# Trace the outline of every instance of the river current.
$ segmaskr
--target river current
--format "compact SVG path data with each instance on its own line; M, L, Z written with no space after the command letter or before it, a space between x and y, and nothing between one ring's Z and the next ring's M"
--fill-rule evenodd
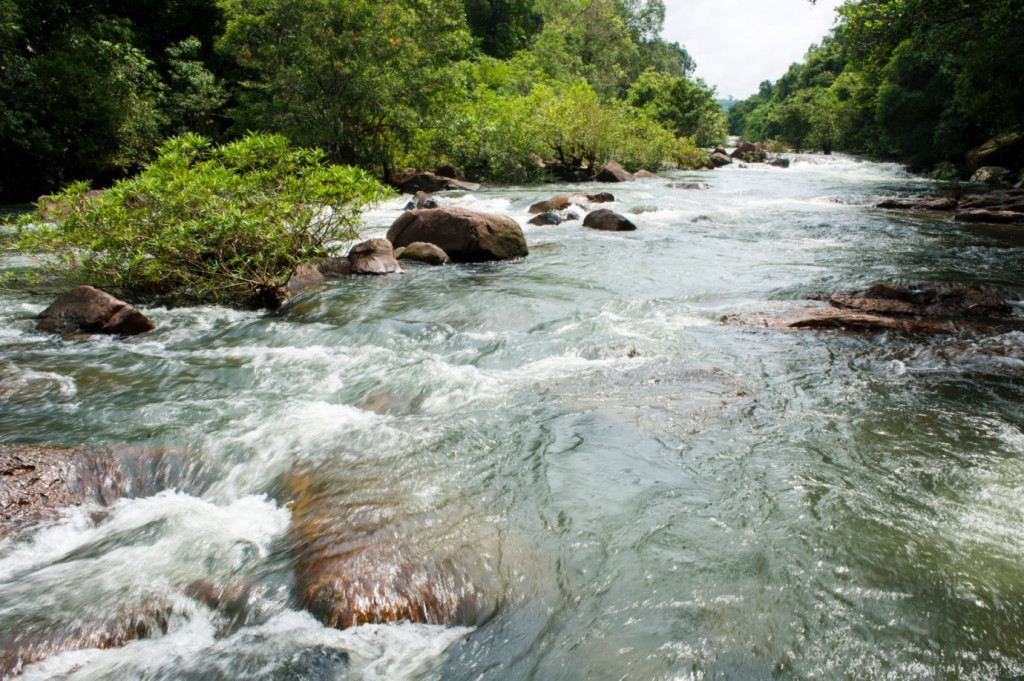
M930 185L897 167L844 157L796 156L789 170L764 166L672 175L711 184L707 191L672 189L656 179L621 185L504 187L440 196L441 203L507 214L523 224L531 254L523 261L438 268L412 267L402 276L329 280L270 314L213 307L144 310L160 326L142 337L61 340L35 331L33 317L51 301L25 292L0 291L0 442L174 448L200 460L205 482L100 509L77 507L28 534L0 540L0 633L106 620L148 601L174 604L165 632L114 649L67 651L26 668L25 680L416 679L1007 679L1024 674L1024 333L975 338L782 331L721 323L725 315L793 308L811 291L862 287L881 281L981 284L1017 301L1024 297L1024 238L1014 230L954 223L945 216L885 212L871 207L878 197L928 192ZM327 629L296 604L288 533L291 511L280 495L280 480L297 467L318 472L347 503L371 505L419 546L435 544L488 557L499 607L473 627L398 625ZM638 229L630 233L595 232L576 223L528 226L528 205L562 191L610 191ZM255 585L244 624L234 626L190 594L195 582ZM363 237L383 236L408 197L367 212ZM24 267L24 257L5 256L0 269Z

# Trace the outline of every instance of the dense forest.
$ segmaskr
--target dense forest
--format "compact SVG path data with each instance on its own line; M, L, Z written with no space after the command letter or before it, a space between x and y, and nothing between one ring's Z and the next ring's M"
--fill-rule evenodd
M555 159L568 166L591 167L613 157L628 167L652 166L667 160L693 164L700 155L696 148L725 140L726 122L711 89L693 75L694 63L684 48L660 38L666 9L660 0L97 0L0 0L0 143L5 161L0 170L0 200L29 200L80 179L101 187L146 165L163 139L191 131L223 143L255 131L283 134L295 144L320 148L332 162L360 166L383 178L396 168L452 163L472 179L527 181L543 173L537 159Z
M732 106L729 113L730 132L750 139L777 140L791 148L829 152L839 150L898 160L922 171L943 162L963 166L967 151L997 137L1020 144L1024 120L1024 2L1012 0L852 0L839 7L839 20L831 35L810 49L803 63L794 64L775 84L765 80L757 94ZM1024 155L1018 151L1014 169L1024 167Z

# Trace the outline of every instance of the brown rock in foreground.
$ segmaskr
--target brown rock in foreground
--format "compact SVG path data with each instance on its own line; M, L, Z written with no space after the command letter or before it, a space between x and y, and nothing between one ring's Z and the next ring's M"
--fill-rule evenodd
M406 247L416 242L430 243L439 247L455 262L481 262L513 259L528 256L526 240L521 228L512 218L501 215L484 213L456 207L441 208L406 211L391 226L386 236L395 248Z
M156 325L133 306L91 286L78 286L63 293L58 299L39 315L37 328L42 331L68 336L78 333L92 333L129 336L141 334L153 330Z
M507 558L495 528L484 525L467 530L465 518L447 516L453 509L409 511L374 494L372 501L366 499L365 484L346 492L344 484L326 483L316 473L294 473L287 476L283 484L284 497L291 500L292 522L288 533L293 552L297 586L302 605L327 626L345 628L358 625L404 621L455 626L480 624L492 615L506 595L501 562Z
M431 265L438 266L449 264L451 261L448 255L440 248L433 244L422 242L414 242L408 246L400 249L400 253L396 252L396 257L400 260L410 260L420 262Z
M125 447L103 450L84 447L69 448L28 445L0 444L0 536L32 522L56 517L58 508L89 503L96 503L106 506L121 498L132 498L148 496L173 487L192 487L198 483L199 467L183 453Z

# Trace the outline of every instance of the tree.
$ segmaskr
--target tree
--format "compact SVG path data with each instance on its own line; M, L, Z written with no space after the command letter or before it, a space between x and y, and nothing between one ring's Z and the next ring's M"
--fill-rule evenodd
M698 146L710 146L724 142L727 135L727 120L714 97L714 91L699 80L695 82L683 76L674 76L648 69L631 87L626 99L630 104L642 110L676 136L693 138Z
M515 52L529 46L533 38L543 26L543 15L535 9L533 3L528 0L464 0L466 19L473 36L479 40L481 49L488 56L504 59L512 57Z
M218 148L200 136L189 134L166 141L155 159L140 175L118 182L103 195L85 200L83 193L88 183L74 183L56 196L46 216L26 216L21 223L19 246L26 251L55 253L60 277L113 290L130 299L160 300L175 303L225 302L273 307L281 302L281 290L298 265L328 254L333 243L355 237L362 210L390 193L362 170L329 165L321 151L292 147L284 137L254 134Z
M398 150L410 143L418 128L428 127L447 105L447 94L457 86L453 61L466 54L470 41L461 0L399 0L383 3L372 0L223 0L228 25L219 45L221 53L235 60L245 75L236 92L238 104L232 111L239 128L282 132L301 145L323 148L333 161L390 171Z

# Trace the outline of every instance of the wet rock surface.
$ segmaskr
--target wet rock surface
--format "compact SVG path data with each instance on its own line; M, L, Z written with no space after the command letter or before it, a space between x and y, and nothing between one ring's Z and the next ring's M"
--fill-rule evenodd
M540 214L563 211L574 205L584 207L594 203L607 203L616 201L614 196L606 191L596 193L565 193L534 204L528 209L531 214Z
M634 231L638 228L633 223L623 216L613 211L606 209L599 209L588 214L585 218L583 224L586 227L602 231Z
M353 273L368 275L388 275L402 272L402 268L394 256L393 247L389 240L376 238L365 241L352 247L348 255L348 259L351 264Z
M292 519L289 531L300 603L325 625L337 628L404 621L452 626L480 624L490 618L507 595L504 560L509 558L497 529L478 520L474 524L450 509L406 508L401 502L391 503L376 494L372 500L365 497L367 489L330 480L330 474L318 471L293 471L283 482L283 496L291 501Z
M395 252L395 257L400 260L406 260L420 262L431 265L438 266L449 264L451 260L444 250L434 244L422 242L414 242L402 248Z
M62 507L92 503L108 506L120 498L134 498L148 496L169 488L194 488L200 484L201 469L196 461L182 452L125 447L103 450L85 447L67 448L30 445L0 444L0 537L34 522L55 518Z
M145 333L154 329L156 325L133 306L91 286L77 286L60 295L58 299L39 315L37 327L40 331L59 334L66 337L79 333L87 333L130 336Z
M416 242L430 243L440 247L454 262L481 262L519 258L529 255L525 237L519 225L510 217L451 207L404 212L391 226L386 236L395 248L406 247Z
M1000 295L977 288L948 284L924 284L913 286L891 283L881 283L865 289L812 293L807 298L825 303L818 306L803 306L777 314L758 313L726 316L722 321L729 323L775 328L818 329L877 332L892 331L902 333L982 333L997 329L1014 328L1020 321L1012 315L1013 310Z

